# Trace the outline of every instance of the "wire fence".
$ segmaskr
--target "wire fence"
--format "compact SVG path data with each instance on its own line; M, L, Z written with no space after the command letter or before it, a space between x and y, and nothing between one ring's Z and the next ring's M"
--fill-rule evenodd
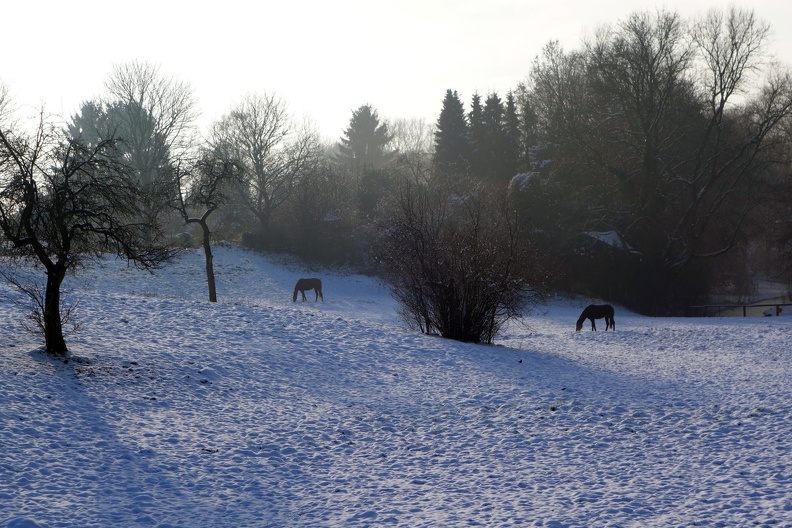
M744 317L755 316L769 316L792 315L792 309L785 310L785 307L792 306L792 303L757 303L755 304L713 304L690 306L691 316L701 316L705 317L716 316L740 316Z

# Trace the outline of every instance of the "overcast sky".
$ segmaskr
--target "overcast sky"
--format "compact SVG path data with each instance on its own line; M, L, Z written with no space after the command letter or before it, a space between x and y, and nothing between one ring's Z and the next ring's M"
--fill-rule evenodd
M308 117L327 140L337 141L348 124L353 110L364 104L371 104L382 118L425 118L429 123L437 121L446 89L456 89L467 107L474 92L504 94L526 78L533 60L549 40L559 40L565 49L574 49L599 26L618 22L632 12L666 7L689 18L715 7L723 9L729 4L712 0L694 0L658 2L643 0L365 0L247 0L197 1L165 0L107 1L20 0L3 6L2 26L3 52L0 61L0 80L8 85L17 104L32 110L44 104L47 112L69 116L77 111L81 102L99 96L114 65L137 59L160 66L160 72L191 84L206 124L219 117L248 92L272 92L286 101L296 118ZM792 66L792 3L788 0L744 0L733 5L750 7L773 27L772 52Z

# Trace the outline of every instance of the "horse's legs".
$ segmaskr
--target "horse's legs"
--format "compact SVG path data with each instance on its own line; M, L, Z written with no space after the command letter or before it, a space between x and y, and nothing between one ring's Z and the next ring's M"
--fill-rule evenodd
M592 326L592 331L596 331L595 319L593 317L589 320L591 320Z
M301 290L302 298L303 301L305 302L307 299L305 294L305 290Z

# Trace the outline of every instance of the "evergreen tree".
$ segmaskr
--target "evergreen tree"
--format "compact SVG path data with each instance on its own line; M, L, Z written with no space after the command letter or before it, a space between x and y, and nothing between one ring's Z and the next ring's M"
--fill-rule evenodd
M380 169L395 157L395 152L386 149L392 138L386 123L380 123L378 113L369 105L364 105L354 111L349 125L339 143L339 151L336 160L359 171L366 169Z
M507 175L506 163L504 117L504 108L501 100L497 93L493 92L487 98L482 112L483 132L483 141L481 147L481 158L483 165L482 176L494 183L507 183L511 175Z
M90 101L83 103L79 114L72 115L72 121L67 123L66 132L72 139L79 140L90 146L96 145L110 137L116 138L118 150L130 166L142 187L149 193L157 186L167 188L172 167L172 152L166 133L158 129L158 124L154 116L136 101L114 101L107 103Z
M167 204L174 196L176 188L172 175L176 159L174 146L177 134L171 132L149 111L137 101L116 100L108 102L92 101L83 103L79 113L72 116L64 131L67 137L91 149L113 137L114 149L129 167L140 188L139 198L142 202L142 220L152 225L159 224L159 216L166 213Z
M514 95L510 90L507 96L505 109L504 122L504 175L507 182L518 173L524 172L524 168L520 154L520 118L517 111L517 107Z
M470 163L471 167L470 172L472 178L480 181L486 177L486 162L485 158L486 144L486 129L480 95L477 93L473 95L471 106L471 110L468 117L469 127L469 134L471 146L470 155Z
M470 147L467 121L462 103L457 92L449 89L446 93L434 136L435 140L434 163L436 172L443 178L457 178L468 175L470 167L470 161L469 157Z

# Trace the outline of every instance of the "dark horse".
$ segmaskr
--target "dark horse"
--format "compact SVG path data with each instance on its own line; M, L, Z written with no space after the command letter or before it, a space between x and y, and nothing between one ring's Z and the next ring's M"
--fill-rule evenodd
M604 318L606 321L606 332L609 328L615 331L614 308L610 305L588 305L582 313L576 323L576 331L580 331L586 319L591 319L592 331L596 331L595 319L600 319Z
M321 280L317 278L301 278L296 283L293 295L293 301L296 301L298 296L298 292L302 293L302 300L306 302L306 297L305 292L308 290L315 290L316 296L315 303L320 297L323 301L322 286Z

